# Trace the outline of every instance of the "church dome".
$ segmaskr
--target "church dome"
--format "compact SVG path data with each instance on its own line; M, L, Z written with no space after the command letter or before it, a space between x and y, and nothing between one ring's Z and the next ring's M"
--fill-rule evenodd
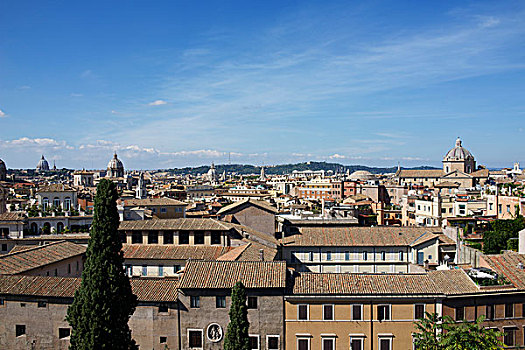
M444 160L463 160L472 159L474 158L470 152L465 148L462 146L462 142L460 138L458 137L456 141L455 147L453 148L445 155Z
M353 180L367 180L375 178L375 176L371 173L368 171L362 170L361 170L353 172L350 176L350 179Z
M109 162L107 168L107 176L112 177L123 177L124 175L124 168L123 164L118 158L116 153L115 152L113 157Z
M36 170L39 171L50 171L48 162L45 158L43 154L42 156L36 167Z
M216 181L217 177L216 170L214 165L213 162L210 168L207 173L207 179L210 181Z

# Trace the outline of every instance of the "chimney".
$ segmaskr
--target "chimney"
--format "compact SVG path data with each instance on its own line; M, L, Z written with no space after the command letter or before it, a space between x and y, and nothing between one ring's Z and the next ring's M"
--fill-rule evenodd
M525 254L525 229L519 232L519 248L518 250L519 254Z
M261 249L259 251L260 260L263 261L264 261L264 251L265 250Z

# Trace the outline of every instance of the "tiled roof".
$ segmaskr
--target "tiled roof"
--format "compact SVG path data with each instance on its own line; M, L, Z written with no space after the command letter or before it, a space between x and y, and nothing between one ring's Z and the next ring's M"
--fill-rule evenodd
M119 230L194 230L227 231L232 228L229 224L212 219L204 218L181 218L177 219L163 219L141 220L122 221L119 226Z
M401 227L379 226L377 227L303 227L299 229L301 233L281 239L285 246L412 246L442 236L441 228L437 227Z
M24 250L2 256L0 256L0 275L5 274L11 275L14 274L19 274L28 271L63 260L80 255L85 253L86 247L81 245L66 241L61 241Z
M258 207L262 209L270 212L275 214L278 213L278 210L265 201L256 200L249 198L244 200L235 202L220 209L217 214L221 215L228 212L234 211L238 208L242 207L244 205L248 205L250 204Z
M378 274L322 273L300 273L295 279L293 290L294 294L381 294L385 295L398 294L438 294L433 283L426 274Z
M124 254L124 259L149 259L172 260L185 260L189 259L214 260L233 249L231 247L215 246L191 246L169 245L159 245L125 244L122 249Z
M26 218L25 214L18 212L7 212L0 214L0 222L5 223L19 223L20 221L24 221Z
M408 170L404 169L399 172L398 177L403 178L438 178L443 176L444 175L443 170L439 169L435 170Z
M248 262L242 261L189 261L186 266L180 284L181 289L203 288L208 289L229 289L234 286L236 282L240 281L244 284L246 288L284 288L286 283L286 262L272 262L252 261Z
M475 171L470 174L471 176L476 177L482 177L480 178L486 177L484 178L489 177L489 174L493 173L487 169L481 169L476 171Z
M49 185L43 186L39 188L37 192L75 192L77 191L73 188L67 185L61 184L51 184Z
M242 233L248 234L250 241L258 241L261 243L269 243L274 246L278 246L279 242L276 238L270 235L256 230L248 226L230 223L223 223L226 225L236 230L240 234L244 234Z
M130 206L132 207L139 206L137 207L154 206L185 206L188 204L174 199L164 197L162 198L157 198L135 199L130 199L124 200L124 205L128 207Z
M215 260L228 261L261 261L261 249L263 252L263 257L264 261L274 261L277 254L277 249L268 247L259 243L251 241L244 239L243 241L248 243L243 245L236 247L231 250Z
M434 295L438 294L449 295L475 293L480 291L463 270L448 270L446 271L438 271L422 274L373 274L331 273L299 273L295 278L292 293L300 295L308 294L313 295L317 294L376 295Z
M80 285L82 279L78 278L50 277L35 276L0 276L0 295L19 295L43 297L52 297L73 298L76 290ZM178 280L169 278L158 279L144 278L134 278L130 280L133 293L137 296L139 301L160 302L174 302L177 298Z
M508 251L504 253L496 255L482 255L482 259L485 260L494 271L503 276L518 288L523 289L525 288L525 268L517 267L521 262L521 266L525 267L525 255L514 252Z

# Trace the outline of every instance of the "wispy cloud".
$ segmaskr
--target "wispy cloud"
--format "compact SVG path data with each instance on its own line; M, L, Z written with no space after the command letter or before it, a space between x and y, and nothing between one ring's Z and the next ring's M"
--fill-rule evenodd
M155 106L166 105L167 103L166 101L162 100L156 100L147 104L150 106Z
M7 115L4 111L0 109L0 118L4 118L8 116Z

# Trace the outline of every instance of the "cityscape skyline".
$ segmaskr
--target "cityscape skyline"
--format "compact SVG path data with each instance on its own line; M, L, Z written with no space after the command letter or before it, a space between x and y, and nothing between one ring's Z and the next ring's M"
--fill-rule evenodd
M483 165L490 167L511 167L514 162L524 163L522 122L525 108L520 91L525 89L524 69L525 5L520 2L410 3L389 1L348 4L344 2L267 2L263 4L230 3L182 4L175 3L137 4L91 2L87 4L45 4L37 2L1 3L0 40L5 44L0 56L0 156L10 168L34 168L42 153L59 167L78 168L104 168L115 150L129 169L169 168L228 162L261 165L302 162L311 160L374 166L439 166L444 153L459 135Z

